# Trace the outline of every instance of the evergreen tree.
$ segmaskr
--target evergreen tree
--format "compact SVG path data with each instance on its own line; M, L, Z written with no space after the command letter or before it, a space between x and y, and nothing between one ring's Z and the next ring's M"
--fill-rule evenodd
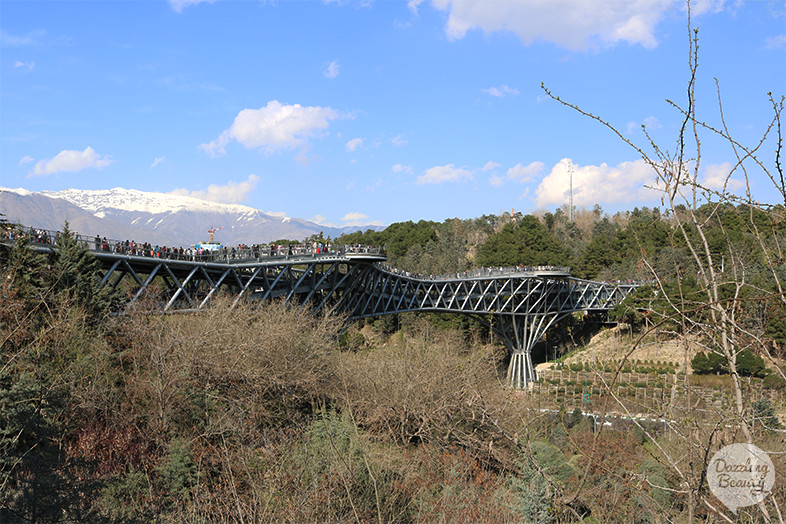
M762 378L766 375L766 367L764 361L760 356L756 355L749 349L745 349L738 353L736 359L738 373L742 376L748 376Z
M698 352L691 362L694 373L699 374L723 374L728 373L728 363L725 357L715 352L710 351L707 355L703 352Z
M95 321L106 316L115 309L119 307L120 301L119 293L109 286L101 286L100 279L101 268L99 262L87 248L79 245L67 222L55 241L57 249L53 251L53 285L61 301L69 301L83 308L91 321Z
M567 250L557 242L555 238L537 218L531 215L527 215L517 222L511 222L504 226L501 231L493 235L480 247L477 259L478 265L483 266L547 265L565 265L569 262Z
M83 371L84 361L89 361L99 328L95 322L110 311L116 296L112 290L100 288L97 262L85 249L78 246L67 227L48 256L31 247L29 235L20 235L11 248L4 248L0 309L0 330L4 336L0 340L0 483L0 522L30 521L47 522L90 520L89 504L98 485L82 476L80 466L66 456L63 443L72 428L71 423L77 419L73 393L84 389L76 385L92 380Z

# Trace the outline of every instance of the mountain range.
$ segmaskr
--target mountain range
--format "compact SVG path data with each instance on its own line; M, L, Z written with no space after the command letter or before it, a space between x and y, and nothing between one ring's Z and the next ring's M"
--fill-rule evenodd
M24 189L0 188L0 211L8 221L43 229L58 230L67 220L71 229L85 235L121 240L127 239L173 246L187 246L209 239L208 229L221 227L215 234L215 240L227 245L263 243L281 239L302 240L320 232L326 237L333 237L363 229L382 230L381 226L361 226L329 227L305 220L267 214L249 206L217 203L186 196L117 188L105 190L69 190L32 192Z

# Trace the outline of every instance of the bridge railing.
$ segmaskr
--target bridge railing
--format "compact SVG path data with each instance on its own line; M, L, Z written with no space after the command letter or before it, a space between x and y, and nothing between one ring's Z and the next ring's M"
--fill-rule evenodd
M392 273L411 278L422 280L443 281L447 280L488 278L510 276L525 273L541 273L548 272L564 274L570 274L570 267L556 266L536 266L522 265L518 266L479 268L460 272L436 275L425 275L417 273L405 271L386 264L379 264L382 269Z
M384 256L384 249L376 246L368 246L357 244L350 244L337 246L332 244L322 245L294 244L278 245L273 243L248 245L224 246L216 250L205 249L197 246L183 247L164 246L130 240L107 239L106 237L83 235L75 232L71 235L79 245L93 252L102 252L161 259L203 262L239 263L249 261L260 261L264 259L289 259L293 257L331 257L356 254ZM58 231L27 227L7 227L0 235L2 241L11 241L28 236L32 244L43 246L49 245L54 246L62 233Z

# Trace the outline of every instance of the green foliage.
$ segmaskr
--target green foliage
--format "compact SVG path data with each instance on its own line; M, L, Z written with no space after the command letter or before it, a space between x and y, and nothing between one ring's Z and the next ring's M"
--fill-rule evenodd
M543 475L539 473L532 459L525 459L521 465L517 475L509 475L507 481L507 487L513 493L509 505L521 518L523 522L529 522L543 524L555 522L556 518L552 509L552 501L553 493L549 482Z
M558 515L556 500L560 491L573 476L575 472L574 468L569 464L561 450L551 442L543 441L530 441L528 445L528 451L523 451L517 474L508 476L507 485L513 495L509 505L526 522L548 523L557 521ZM551 429L558 429L562 431L561 424ZM549 440L554 442L554 437Z
M643 311L648 311L652 304L653 299L655 295L653 287L649 285L644 285L639 288L633 293L629 295L609 312L609 319L616 322L621 322L636 328L642 325L644 320Z
M574 469L567 461L564 455L560 449L550 442L538 441L530 442L530 448L532 452L532 459L546 476L553 481L565 483L574 473Z
M154 516L153 512L144 503L153 496L149 479L142 471L132 470L127 473L109 481L101 496L101 504L104 513L110 522L137 522L153 520Z
M762 382L763 386L768 389L781 390L786 390L786 380L777 373L768 373L764 378Z
M767 315L767 321L765 329L766 336L772 341L780 345L786 345L786 307L777 302L768 306Z
M727 360L724 356L714 352L709 352L709 354L705 354L704 352L698 352L691 361L691 365L695 374L723 374L728 373Z
M90 519L92 500L101 483L84 474L85 461L67 454L64 443L80 420L79 401L87 401L102 381L94 353L102 346L101 329L115 298L113 292L99 289L98 268L93 257L77 246L66 226L65 233L58 241L57 248L46 255L31 248L28 237L22 235L10 249L3 249L2 300L0 304L0 327L3 335L0 348L0 384L0 482L4 487L0 501L0 520L20 520L45 521Z
M396 520L402 516L395 511L400 507L399 494L392 488L397 476L393 471L381 467L366 453L358 431L347 413L339 414L333 409L322 408L320 416L313 421L288 462L288 468L297 474L298 496L314 497L322 503L315 506L317 513L309 515L309 520L354 520L367 521L381 518L385 521Z
M378 333L385 335L389 335L395 332L398 326L398 315L383 315L372 319L371 324L372 328Z
M159 466L156 471L161 486L165 494L165 500L171 505L183 504L191 499L193 492L197 488L199 473L193 457L193 453L188 442L182 438L175 438L169 444L168 456L164 463ZM133 483L138 487L140 479L136 478Z
M20 236L15 240L11 248L0 247L4 255L2 260L7 269L6 278L11 289L31 307L47 294L47 261L44 255L32 249L29 232L20 233Z
M646 476L649 486L649 492L654 501L662 508L667 508L671 506L673 497L669 484L666 478L666 470L662 465L652 459L648 459L642 463L639 469L639 473Z
M356 351L364 347L366 343L365 338L361 332L352 330L346 330L339 337L339 346L344 350Z
M760 430L767 432L774 432L782 428L782 426L775 412L775 410L770 400L765 398L755 401L751 404L748 412L748 416L751 426Z
M531 215L527 215L517 222L505 225L502 230L490 237L480 248L478 252L477 261L480 266L550 265L564 265L569 255L565 249L537 218Z
M766 366L763 359L759 356L752 353L751 349L746 349L738 352L736 359L736 365L738 373L742 376L748 376L760 378L764 377L766 374Z
M719 353L710 351L710 353L698 352L691 361L691 365L695 374L729 374L729 368L728 359ZM737 353L736 360L736 365L737 373L741 376L747 376L760 378L765 376L767 372L764 360L759 356L752 353L748 348Z
M592 279L596 279L603 269L610 267L621 262L623 254L621 243L618 239L608 234L596 234L589 243L576 266L574 273L577 277Z
M98 483L81 478L76 464L68 460L58 443L58 439L63 430L60 416L66 397L65 392L47 387L40 379L30 372L4 373L0 374L0 484L3 488L0 492L0 522L58 522L65 519L70 520L89 519L92 514L87 504L98 488Z
M72 301L83 308L87 313L91 321L95 321L108 315L119 306L121 299L118 292L110 286L100 286L101 267L99 262L88 250L77 243L66 222L63 229L56 239L56 249L53 253L53 284L61 300Z

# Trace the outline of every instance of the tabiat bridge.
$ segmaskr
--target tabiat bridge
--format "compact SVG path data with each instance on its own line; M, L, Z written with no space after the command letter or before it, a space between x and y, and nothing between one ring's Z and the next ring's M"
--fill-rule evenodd
M633 282L616 283L588 281L571 277L569 268L544 266L483 269L449 275L431 276L417 275L392 268L385 263L387 257L381 249L355 245L329 249L301 245L240 247L213 252L199 252L194 249L175 249L75 235L78 243L90 250L103 266L101 286L122 287L128 299L123 306L127 312L148 291L155 289L158 309L165 312L199 311L209 306L219 294L231 296L233 306L246 299L265 301L275 300L310 308L315 315L328 311L346 315L349 321L378 316L410 312L438 312L471 315L490 327L511 352L506 381L514 388L524 388L537 378L530 352L551 326L569 315L580 312L605 314L639 286ZM54 250L56 232L36 230L31 243L39 250Z

